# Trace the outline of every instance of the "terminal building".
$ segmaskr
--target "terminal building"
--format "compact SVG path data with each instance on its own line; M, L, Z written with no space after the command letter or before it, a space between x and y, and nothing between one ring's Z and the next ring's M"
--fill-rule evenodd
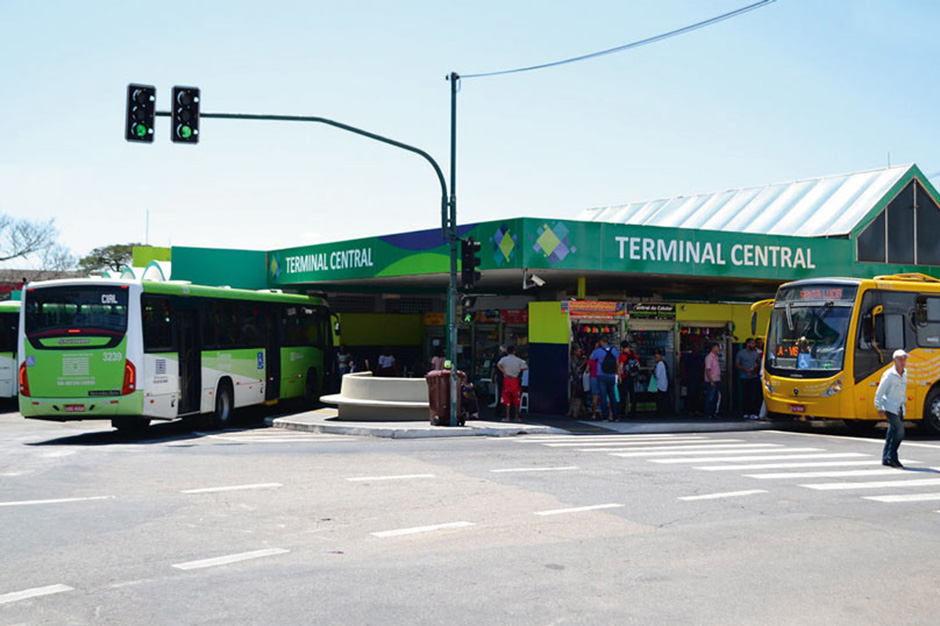
M529 400L531 412L564 413L568 408L569 354L576 344L590 349L601 334L609 335L613 346L627 339L639 354L644 371L639 387L643 388L656 348L665 350L675 410L692 413L701 407L703 359L707 344L717 341L722 347L724 397L734 403L732 359L738 346L752 334L750 303L772 297L778 284L797 279L830 276L862 277L917 272L940 277L940 194L915 164L854 173L582 210L570 219L521 217L461 225L457 235L482 242L482 278L460 299L457 366L487 390L500 345L514 345L530 365ZM383 350L391 350L404 375L423 374L436 347L444 347L449 248L439 228L268 251L173 247L168 257L141 249L134 265L150 263L149 275L211 285L324 293L341 321L341 340L359 362L374 361Z

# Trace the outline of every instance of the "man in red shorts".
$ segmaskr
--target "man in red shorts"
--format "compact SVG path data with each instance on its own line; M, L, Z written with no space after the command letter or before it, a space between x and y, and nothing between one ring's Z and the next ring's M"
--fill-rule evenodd
M522 421L519 412L519 407L521 395L521 378L522 372L528 369L526 362L515 355L515 346L510 345L507 349L507 355L499 360L497 367L504 375L502 394L502 401L506 408L506 421L510 421L511 407L515 407L516 421Z

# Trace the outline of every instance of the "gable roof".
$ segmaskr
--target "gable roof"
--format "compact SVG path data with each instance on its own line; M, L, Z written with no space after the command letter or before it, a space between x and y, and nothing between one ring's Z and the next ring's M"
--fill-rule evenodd
M864 223L873 211L897 192L896 185L919 173L922 181L926 180L914 163L867 171L686 196L586 209L576 219L590 221L761 234L812 237L830 237L847 236Z

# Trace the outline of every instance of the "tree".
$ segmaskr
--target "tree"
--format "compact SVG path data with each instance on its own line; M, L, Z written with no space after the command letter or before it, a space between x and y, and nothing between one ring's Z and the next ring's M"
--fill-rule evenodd
M96 273L108 270L119 272L126 266L131 264L133 248L143 244L135 243L115 244L95 248L78 262L79 270L87 274Z
M68 248L56 242L58 232L52 219L45 222L34 222L27 219L17 218L6 215L0 215L0 264L9 267L14 260L25 269L39 270L44 278L54 278L74 268L75 260Z

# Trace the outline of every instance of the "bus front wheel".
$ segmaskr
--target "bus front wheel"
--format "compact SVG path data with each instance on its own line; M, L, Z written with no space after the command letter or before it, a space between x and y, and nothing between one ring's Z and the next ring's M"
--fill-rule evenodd
M216 393L215 404L215 408L212 415L212 428L221 429L228 427L231 422L233 407L233 395L231 387L227 381L223 381L219 386Z
M924 410L923 423L930 432L934 434L940 434L940 387L934 387L928 394L925 401Z

